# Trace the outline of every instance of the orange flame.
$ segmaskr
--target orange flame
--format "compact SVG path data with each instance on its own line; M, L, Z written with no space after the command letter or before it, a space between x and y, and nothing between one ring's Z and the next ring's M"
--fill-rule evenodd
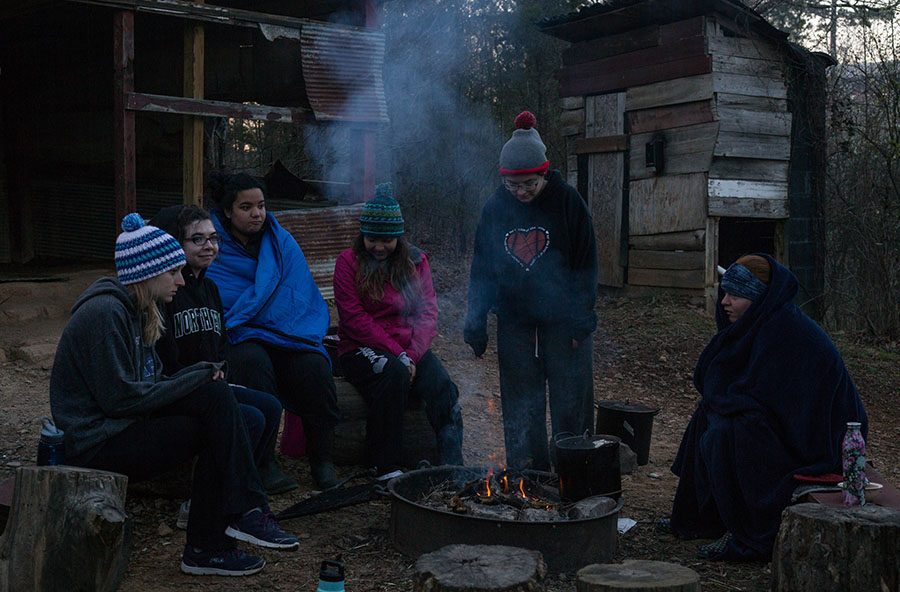
M485 482L486 497L491 497L492 493L490 483L493 476L494 472L493 468L491 468L488 473L486 477Z
M526 494L524 490L524 479L520 479L518 486L519 492L523 498L527 499L528 496Z
M502 489L504 494L507 494L509 490L509 483L508 476L504 473L500 480L500 481L502 485Z

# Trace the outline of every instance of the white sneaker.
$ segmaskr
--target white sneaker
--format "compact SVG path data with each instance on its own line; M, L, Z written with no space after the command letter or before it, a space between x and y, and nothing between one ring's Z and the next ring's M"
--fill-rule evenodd
M191 500L189 499L181 504L179 509L178 516L176 522L176 526L178 529L185 530L187 529L188 521L189 517Z

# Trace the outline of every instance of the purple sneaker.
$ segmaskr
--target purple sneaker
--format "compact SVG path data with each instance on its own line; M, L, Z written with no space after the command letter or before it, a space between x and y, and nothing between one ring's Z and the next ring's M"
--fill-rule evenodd
M230 525L226 530L225 534L232 538L243 541L262 547L274 549L293 550L299 548L299 539L295 536L285 532L280 526L271 511L266 511L256 508Z
M197 575L245 576L254 574L262 570L266 563L262 557L250 555L237 548L215 551L205 551L186 545L182 556L181 571L186 574Z

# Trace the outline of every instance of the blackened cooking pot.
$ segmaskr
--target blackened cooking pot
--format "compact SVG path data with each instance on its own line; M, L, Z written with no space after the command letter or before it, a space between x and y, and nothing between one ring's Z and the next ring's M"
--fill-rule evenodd
M574 502L592 496L602 495L618 500L621 494L621 475L619 455L620 438L606 434L591 435L587 433L580 436L560 434L555 438L556 469L560 482L560 493L563 499Z

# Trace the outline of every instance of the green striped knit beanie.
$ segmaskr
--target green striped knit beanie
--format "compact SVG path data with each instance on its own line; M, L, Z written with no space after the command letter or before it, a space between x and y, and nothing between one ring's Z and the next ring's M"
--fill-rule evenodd
M138 213L130 213L124 217L121 223L122 233L117 237L115 251L115 261L118 279L124 285L138 283L184 265L186 260L184 252L176 239L159 228L147 224Z
M360 231L363 235L387 237L396 237L404 235L404 222L398 202L394 199L392 185L388 183L383 183L376 186L375 197L364 204L360 218Z

